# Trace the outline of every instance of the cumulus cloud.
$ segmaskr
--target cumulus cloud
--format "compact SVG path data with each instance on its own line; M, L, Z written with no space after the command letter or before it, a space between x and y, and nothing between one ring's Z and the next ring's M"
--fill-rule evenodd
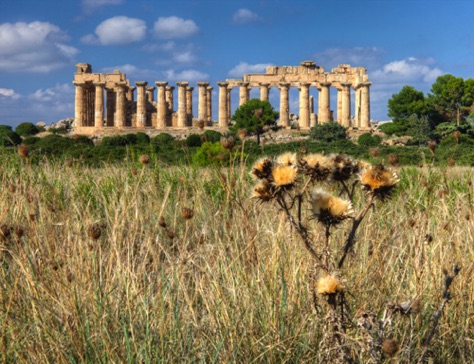
M0 97L9 98L13 100L16 100L20 98L20 95L16 93L13 89L0 88Z
M431 83L435 81L437 77L443 74L443 71L439 68L433 65L434 61L430 59L424 60L411 57L401 60L394 61L384 65L381 69L374 71L371 76L373 80L379 82L384 83L391 82L389 83L424 82Z
M240 8L242 9L239 9L233 14L232 18L232 22L235 24L245 24L249 23L258 22L262 20L262 18L258 15L256 13L244 8Z
M176 81L186 81L193 82L207 80L209 77L209 75L205 73L196 70L190 69L184 70L177 72L171 69L164 72L165 79Z
M175 16L169 17L160 17L154 24L153 32L156 37L163 39L169 39L184 38L189 37L199 32L199 28L194 21L190 19L186 20Z
M249 64L245 62L241 62L227 73L229 76L238 78L243 76L243 74L250 73L265 73L266 67L273 65L269 63L267 64Z
M82 0L82 5L85 11L88 12L95 10L100 7L108 5L118 5L124 2L123 0Z
M67 43L70 37L58 27L50 23L36 21L29 23L20 22L0 24L0 70L18 72L48 72L60 68L73 62L75 57L79 51Z
M189 50L187 50L183 52L177 52L173 54L173 61L177 63L184 64L193 64L197 62L197 58L193 52Z
M124 16L115 16L104 21L97 26L95 30L95 34L89 34L81 38L81 41L86 44L114 45L127 44L138 42L144 39L146 35L146 24L143 20L135 18L131 18Z

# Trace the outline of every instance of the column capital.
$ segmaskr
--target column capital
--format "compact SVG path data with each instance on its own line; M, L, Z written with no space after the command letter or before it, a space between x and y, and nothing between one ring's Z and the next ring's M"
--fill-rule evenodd
M352 84L348 82L342 82L341 81L340 86L345 88L353 86L352 85Z
M358 83L355 87L354 85L354 89L356 89L356 90L362 87L368 87L372 85L372 82L362 82Z
M299 83L300 87L309 88L311 84L310 82L301 82Z
M131 86L130 85L129 90L133 92L136 88L135 86Z
M143 87L147 86L148 82L144 81L139 81L135 82L136 86L139 87Z
M207 90L212 91L214 88L215 87L209 86L208 85Z
M119 81L121 82L117 82L116 81L115 86L120 88L124 88L128 86L126 82L124 81Z
M155 87L153 86L147 86L146 89L148 91L154 91L155 89Z
M85 82L73 81L73 84L76 86L80 86L78 87L85 86L86 83Z
M290 83L288 82L280 82L279 85L280 88L288 88L290 87Z
M166 90L171 91L172 91L176 88L173 86L166 86Z
M319 83L320 87L327 87L331 86L331 82L321 82Z
M243 87L247 87L249 86L249 82L240 82L239 81L238 86Z
M104 82L95 82L94 85L100 87L105 87L106 83Z
M187 87L189 83L190 82L181 81L183 82L176 82L176 85L179 87Z
M164 81L156 81L155 83L157 87L166 87L168 84L168 82Z
M200 87L208 87L210 83L211 82L197 82L196 84Z
M195 88L191 86L187 86L186 90L187 88L187 91L193 91L194 89Z
M222 87L226 87L227 88L229 84L228 82L217 82L218 86Z
M266 87L270 87L270 83L263 82L259 82L259 86Z

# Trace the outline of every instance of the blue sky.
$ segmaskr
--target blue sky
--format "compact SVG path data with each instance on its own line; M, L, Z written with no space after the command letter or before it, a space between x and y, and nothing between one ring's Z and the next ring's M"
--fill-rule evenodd
M229 78L237 78L248 72L264 72L267 65L296 65L305 60L313 60L327 71L341 63L365 67L373 84L371 88L372 119L387 120L387 100L407 84L427 93L437 76L448 73L466 79L474 76L474 32L471 25L474 8L473 0L283 0L100 0L0 0L0 124L16 125L23 121L45 121L49 123L74 115L74 89L72 82L76 62L91 63L94 72L108 72L115 69L125 72L132 82L145 80L152 84L156 81L188 81L192 84L198 81L210 81L215 87L217 82ZM289 112L298 113L298 95L293 90ZM271 90L270 101L278 109L279 91ZM235 89L232 98L232 108L238 105L238 93ZM258 90L253 90L250 97L258 97ZM335 109L335 96L330 105ZM316 100L317 90L311 90ZM217 105L217 92L214 99Z

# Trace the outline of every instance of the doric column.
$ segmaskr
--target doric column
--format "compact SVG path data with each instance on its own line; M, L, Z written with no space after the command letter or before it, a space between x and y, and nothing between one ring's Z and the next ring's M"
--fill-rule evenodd
M188 82L177 82L178 90L178 97L177 124L178 127L185 127L186 125L186 89L188 85Z
M191 116L192 118L193 114L192 93L193 93L194 87L188 86L186 89L186 114Z
M120 82L116 83L116 109L115 113L114 124L116 128L123 128L125 125L125 116L126 118L125 109L125 103L126 99L125 95L127 84L126 82Z
M212 92L213 88L211 85L209 88L208 86L206 90L207 92L207 121L211 123L212 121Z
M198 105L198 120L201 121L206 122L207 120L207 87L209 86L209 82L197 82L198 88L198 98L199 96Z
M228 83L226 82L218 82L219 90L219 116L218 114L219 127L223 129L227 129L229 120L228 115L228 110L227 108L228 104L227 100L228 94Z
M341 125L347 128L351 127L351 111L350 90L351 84L349 83L342 83L340 84L342 89L341 94L342 92L341 109L341 118L338 117L340 120Z
M358 85L361 89L360 98L360 129L370 129L370 93L369 88L372 83L370 82L365 82Z
M243 82L239 83L239 106L241 106L244 104L249 101L249 83L247 82Z
M166 100L168 111L169 114L173 113L174 109L174 94L173 94L175 87L173 86L167 86L166 89Z
M270 84L268 83L260 83L260 100L263 101L268 101L269 99L269 88Z
M126 97L127 101L134 101L134 92L136 88L137 87L131 86L129 88L128 86L126 93Z
M342 124L342 96L343 98L342 91L342 87L337 87L337 120L338 124Z
M332 84L329 82L321 82L320 85L319 105L318 120L319 123L326 123L330 121L330 97L329 86Z
M316 114L314 112L314 98L315 97L311 96L309 98L310 120L310 127L312 127L316 126L317 122Z
M154 93L155 87L153 86L147 86L146 89L146 95L147 101L151 103L154 102Z
M104 122L104 92L105 82L98 82L96 83L95 84L95 117L94 124L95 128L99 128L99 129L103 128Z
M290 127L289 116L289 91L290 83L286 83L282 82L283 83L279 83L280 95L280 126L287 128Z
M232 119L231 118L231 93L232 87L229 86L227 89L227 106L228 120Z
M168 83L169 82L155 82L157 89L157 128L162 128L166 127L166 123L168 111L168 107L166 101L166 87Z
M84 122L84 89L85 83L75 82L72 83L76 86L75 95L75 125L78 127L82 127Z
M146 89L145 89L148 83L144 81L138 81L137 83L136 81L137 91L137 112L136 127L141 128L145 127L146 123Z
M310 120L309 89L310 83L300 83L300 103L299 120L299 124L301 128L309 128L310 126Z

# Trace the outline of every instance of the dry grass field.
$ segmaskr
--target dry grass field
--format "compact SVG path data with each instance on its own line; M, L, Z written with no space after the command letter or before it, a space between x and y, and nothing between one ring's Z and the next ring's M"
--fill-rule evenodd
M330 344L327 298L316 292L315 283L322 273L298 233L273 201L262 203L250 198L254 184L248 168L237 165L229 169L194 169L190 167L163 167L152 160L148 165L130 161L91 169L74 163L42 161L38 166L29 165L22 159L2 156L0 166L0 361L7 363L161 363L213 362L226 363L287 363L322 362L339 356L337 351L350 352L357 362L401 362L474 363L474 170L470 168L405 168L397 171L400 180L391 199L368 210L357 232L355 243L340 271L346 308L343 344ZM321 251L325 237L325 227L311 216L309 203L304 199L301 219L308 228L315 251ZM331 231L330 253L340 257L351 223L348 218ZM456 262L461 268L449 289L451 297L443 302L446 274L451 275ZM364 206L364 192L356 185L353 210L358 211ZM384 340L380 356L373 355L374 348L377 340ZM331 183L321 182L325 188L337 195L340 190ZM373 323L372 332L361 323L362 318ZM437 323L432 322L436 311L441 314ZM431 334L430 346L424 345Z

